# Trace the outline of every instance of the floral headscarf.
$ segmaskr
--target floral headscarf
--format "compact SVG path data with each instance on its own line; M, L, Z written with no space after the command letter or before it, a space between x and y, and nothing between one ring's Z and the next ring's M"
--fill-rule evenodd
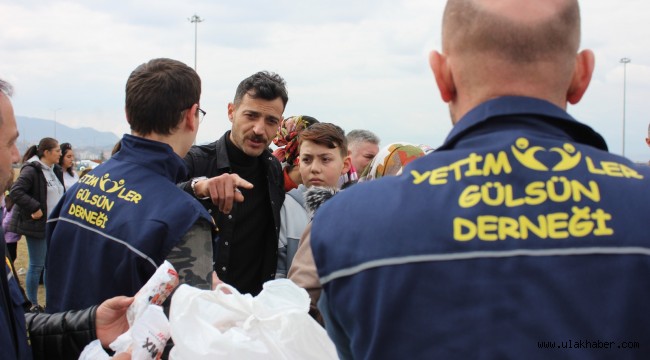
M368 166L364 170L360 178L359 182L368 181L386 176L391 176L400 175L404 166L412 161L429 153L432 149L425 145L414 145L407 143L392 143L380 150L376 155Z
M306 118L314 119L310 117L302 115L285 118L281 123L273 142L278 148L272 153L281 163L289 165L297 165L299 160L298 135L311 124L309 123Z

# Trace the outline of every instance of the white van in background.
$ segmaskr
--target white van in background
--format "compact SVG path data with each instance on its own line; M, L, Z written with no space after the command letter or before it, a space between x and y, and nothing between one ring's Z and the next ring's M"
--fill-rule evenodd
M96 162L91 160L80 160L78 161L77 162L77 167L78 171L82 171L87 168L93 169L98 165L100 165Z

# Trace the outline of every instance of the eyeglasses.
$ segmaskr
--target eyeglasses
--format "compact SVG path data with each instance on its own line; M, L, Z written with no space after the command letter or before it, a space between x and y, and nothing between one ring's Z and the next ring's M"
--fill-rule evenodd
M206 114L207 114L206 111L205 111L200 108L198 108L199 116L199 122L200 124L203 120Z

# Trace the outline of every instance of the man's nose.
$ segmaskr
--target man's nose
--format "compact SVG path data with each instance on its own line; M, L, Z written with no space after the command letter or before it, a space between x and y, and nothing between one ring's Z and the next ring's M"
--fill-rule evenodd
M256 135L262 135L264 132L264 119L260 119L256 121L253 126L253 131L255 134Z
M12 146L11 155L11 160L14 165L20 161L20 155L16 145L14 145Z

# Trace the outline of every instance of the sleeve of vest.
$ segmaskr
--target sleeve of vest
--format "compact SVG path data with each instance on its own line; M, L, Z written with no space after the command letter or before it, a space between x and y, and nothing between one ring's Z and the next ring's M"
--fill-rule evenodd
M69 311L53 314L37 313L29 313L25 314L27 328L30 338L32 349L34 359L77 359L87 344L96 339L95 328L95 317L97 305L84 310L74 311Z

